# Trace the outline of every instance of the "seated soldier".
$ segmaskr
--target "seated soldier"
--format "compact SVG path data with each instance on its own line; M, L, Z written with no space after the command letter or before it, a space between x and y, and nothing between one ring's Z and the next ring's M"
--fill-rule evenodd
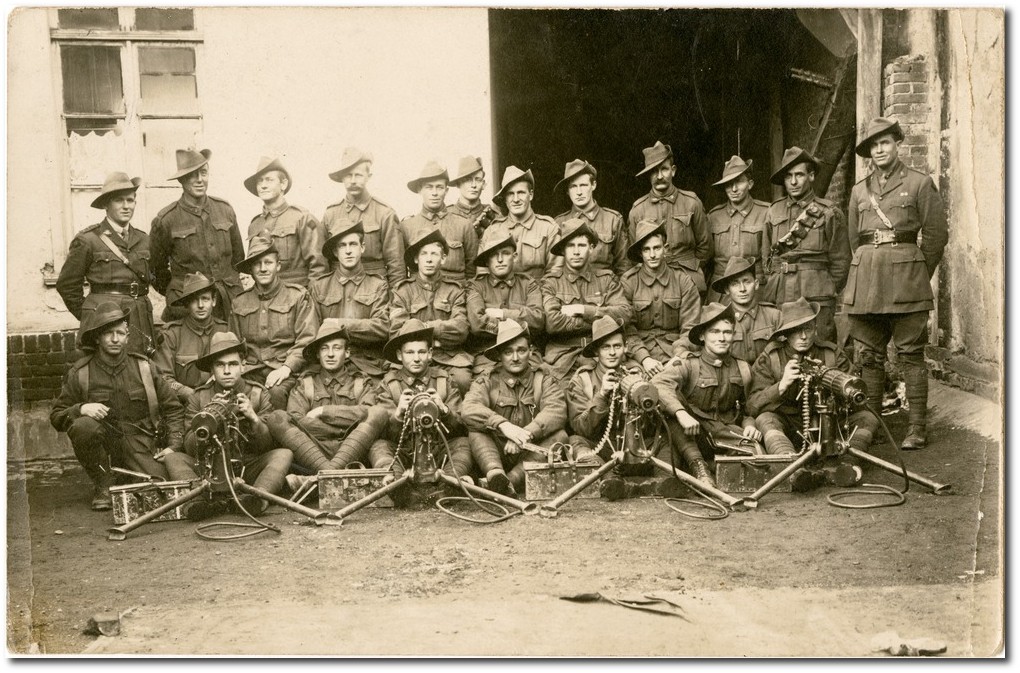
M544 360L558 380L567 380L579 364L578 359L585 341L590 336L592 323L602 316L609 315L622 325L628 323L632 315L632 309L624 294L622 287L612 271L595 269L591 263L592 250L598 242L597 236L584 220L572 219L563 223L560 239L552 246L550 253L555 256L563 255L565 261L562 267L550 272L541 283L546 320L547 341Z
M624 422L620 398L631 390L632 386L646 379L639 364L628 357L624 328L611 317L605 316L592 324L592 340L584 347L583 356L595 359L592 363L581 365L570 381L567 393L568 418L572 432L569 443L575 450L575 457L581 459L586 453L598 448L597 456L603 463L611 458L614 451L625 451L627 447L620 445L619 438ZM636 492L622 477L630 476L651 476L655 467L649 462L638 459L630 452L624 452L624 463L618 466L612 475L604 477L600 485L600 494L610 500L617 500ZM658 453L657 447L652 446L653 453ZM653 444L655 438L646 438Z
M178 449L182 443L183 411L177 397L144 356L127 352L129 314L115 303L105 302L98 305L81 326L79 341L88 354L73 365L65 377L59 398L54 402L49 420L57 431L67 433L76 457L95 485L91 505L93 510L110 510L112 506L109 488L114 482L111 467L119 467L165 479L169 476L164 466L154 458L156 432L161 414L167 426L170 449Z
M439 231L432 231L422 235L408 245L405 251L405 264L412 277L403 282L392 291L392 302L390 312L390 330L395 334L408 319L415 318L433 328L435 336L434 363L449 373L454 383L463 394L471 383L471 370L472 360L463 349L468 333L465 292L459 284L442 279L441 268L449 250L446 240Z
M312 342L305 347L303 355L306 361L318 363L307 370L290 394L286 413L279 410L270 415L268 422L277 443L293 451L295 464L313 473L329 469L346 469L349 464L366 462L370 445L384 430L387 418L385 410L376 406L378 391L375 381L348 361L349 337L345 327L338 320L326 319ZM288 479L288 484L294 491L303 481L299 479Z
M528 448L535 444L546 449L567 440L565 398L559 382L544 366L537 368L532 367L530 334L526 325L512 320L500 322L495 344L485 351L485 355L497 363L491 371L476 378L466 396L462 408L462 417L467 428L473 457L491 490L506 495L522 493L524 486L523 461L528 460L546 460L546 455Z
M183 405L187 404L196 388L208 379L208 374L199 371L194 364L198 358L207 354L213 334L228 331L228 324L213 314L217 303L217 293L214 283L201 273L186 274L181 295L173 304L187 309L188 315L181 319L168 322L161 333L159 346L153 361L162 377L176 394Z
M193 418L215 400L234 406L239 417L239 456L230 456L242 460L244 480L254 487L276 495L280 493L292 460L292 451L276 447L265 419L273 411L267 390L259 384L249 382L242 377L245 342L229 331L213 335L209 353L196 361L196 367L202 372L211 372L211 379L196 389L185 411L185 425L188 429L184 439L184 453L172 452L165 455L165 461L174 478L188 481L198 479L196 468L205 448L203 442L190 427ZM223 512L227 503L200 499L193 502L188 512L188 518L203 519ZM249 514L258 515L265 511L267 502L252 494L245 493L238 496L239 503Z
M681 350L681 344L687 345L686 333L697 321L700 309L700 293L688 272L665 263L666 245L665 225L644 219L636 227L636 239L628 250L628 256L639 265L626 272L621 279L626 299L634 308L633 321L627 326L626 333L631 357L640 364L649 377L659 373L667 362Z
M407 321L385 346L384 353L387 360L400 365L400 369L391 369L384 377L378 403L388 410L388 427L384 435L375 441L370 450L370 459L373 468L392 469L395 477L399 477L415 458L409 451L411 437L406 437L405 422L412 399L418 394L428 394L436 404L449 450L433 456L436 467L446 470L471 483L472 458L466 430L461 417L462 397L458 388L450 381L449 374L441 368L431 366L434 338L433 329L415 318ZM406 444L397 447L402 438Z
M319 322L329 319L338 320L346 330L349 338L349 358L357 369L378 380L388 368L380 352L389 333L389 295L386 281L380 276L367 274L362 263L365 246L363 224L342 220L323 246L322 253L334 269L330 274L311 280L309 291Z
M759 281L755 276L755 260L741 257L731 257L719 278L713 282L712 289L723 296L722 304L728 303L733 307L735 320L733 342L730 354L752 364L764 349L773 332L780 325L781 315L779 309L770 304L759 302L757 298Z
M757 426L764 436L765 449L770 454L786 454L798 451L791 438L802 443L801 361L808 357L843 372L850 372L850 363L845 354L830 342L819 340L816 333L816 319L819 313L819 305L802 297L795 302L784 303L781 310L782 321L768 344L753 366L753 382L747 411L756 417ZM849 440L851 447L867 451L878 426L878 420L869 410L857 410L849 416L849 424L856 427ZM791 485L795 491L808 490L818 485L832 472L809 467L792 474ZM860 471L855 457L843 455L836 462L856 469L835 471L839 479L836 485L849 486L860 479ZM849 474L854 476L848 481L843 479Z
M532 335L542 334L545 322L540 285L528 276L516 273L515 267L518 255L515 242L510 235L487 236L483 241L475 260L476 266L487 268L488 273L470 281L467 286L467 309L470 328L467 350L474 358L472 373L476 376L491 369L494 363L483 355L483 351L492 346L495 341L498 322L509 319L526 322ZM541 364L538 355L536 364Z
M717 442L746 440L756 443L762 438L753 418L744 412L751 381L751 369L748 363L731 355L734 320L733 307L712 302L703 309L700 321L689 332L690 342L700 348L700 353L688 352L680 356L678 362L667 367L651 380L659 392L660 405L666 413L671 426L675 455L683 459L690 474L703 483L716 487L705 458L712 459L718 448Z
M241 338L248 341L245 378L266 387L274 409L286 409L287 398L305 364L301 357L302 349L314 338L317 322L314 308L305 288L297 284L283 283L279 277L281 266L278 254L272 241L259 237L252 241L247 257L235 265L237 271L249 274L254 278L254 286L238 295L233 301L233 309Z

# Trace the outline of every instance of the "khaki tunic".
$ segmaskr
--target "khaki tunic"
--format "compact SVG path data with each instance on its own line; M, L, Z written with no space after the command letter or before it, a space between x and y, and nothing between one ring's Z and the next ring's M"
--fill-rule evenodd
M518 258L515 265L515 271L539 281L546 273L562 265L563 261L561 256L552 256L549 251L560 238L559 226L554 219L543 215L537 215L531 210L522 221L517 221L508 215L496 219L485 233L486 238L493 236L511 236L517 245Z
M184 441L185 451L197 458L200 442L194 433L189 430L193 418L220 393L227 392L232 394L243 393L249 400L258 418L258 423L239 415L239 427L246 440L241 439L239 443L242 454L248 457L261 454L276 448L266 421L267 416L273 412L269 394L263 386L240 378L232 390L224 390L213 378L197 388L188 403L184 413L185 424L188 429Z
M442 278L455 282L463 283L474 277L476 272L475 259L478 249L478 237L472 225L473 221L459 215L454 210L445 208L435 213L424 209L418 213L404 218L399 225L403 238L405 248L425 233L437 230L442 234L449 247L447 258L441 268Z
M730 355L716 358L703 350L700 354L688 353L677 363L666 367L651 379L659 393L660 404L671 419L680 411L684 411L702 421L713 421L721 424L748 427L754 426L754 419L746 413L749 391L745 386L737 360Z
M338 319L347 330L350 338L350 360L356 367L372 376L380 376L390 367L381 354L389 333L389 296L386 281L377 276L367 274L361 267L352 276L339 267L333 273L313 280L309 286L309 294L316 311L318 325L327 319Z
M734 257L755 258L754 273L760 283L764 284L763 261L767 259L769 250L765 243L765 217L769 207L769 203L751 198L743 210L736 210L730 202L714 207L708 214L709 228L712 236L714 255L712 265L712 272L706 302L718 301L722 294L711 289L711 285L724 274L728 261Z
M584 437L594 443L600 440L606 429L610 408L609 399L599 394L607 370L597 362L591 362L580 366L571 378L567 388L566 396L569 425L573 433ZM620 378L630 374L638 374L643 376L641 366L632 360L624 359L619 368Z
M345 199L338 203L328 206L322 221L325 228L324 236L328 236L348 223L362 223L365 234L365 251L361 260L367 272L385 278L391 289L406 278L406 271L403 258L404 246L399 229L398 219L394 210L370 195L366 191L361 202L353 203Z
M278 280L265 292L260 292L257 285L239 295L234 301L234 311L241 337L247 341L247 364L266 364L274 370L286 365L294 375L299 373L305 365L301 350L314 340L318 324L313 305L309 298L307 290L300 285L286 284Z
M799 419L801 412L801 402L798 398L803 385L800 380L795 381L784 393L780 394L779 387L787 362L795 356L800 357L786 342L771 341L753 364L751 393L748 402L748 412L755 417L764 412L774 412L792 419ZM850 368L849 360L843 352L837 350L835 345L829 342L817 341L805 355L821 361L826 365L847 373Z
M408 319L417 318L433 328L435 341L433 359L437 364L455 367L471 367L473 361L463 349L469 330L465 292L460 285L438 278L432 281L427 281L417 274L394 289L390 309L390 334L396 334Z
M569 211L556 216L555 220L560 225L567 220L575 218L584 220L595 233L599 240L592 253L592 263L596 268L609 270L621 275L634 264L627 256L628 244L628 237L622 214L614 210L602 207L593 201L590 208L583 212L573 208Z
M534 384L535 370L529 367L519 378L511 375L498 363L490 372L479 375L472 383L462 406L462 416L468 431L500 434L497 427L504 422L509 422L531 433L536 443L566 427L566 400L560 383L549 370L543 368L540 396L536 397Z
M666 260L668 264L682 268L689 274L701 293L706 291L706 282L701 267L712 258L712 243L702 202L695 193L679 189L671 185L669 193L663 196L652 193L647 194L635 202L628 216L629 241L636 240L637 224L643 220L652 220L659 224L665 224L666 238Z
M747 312L736 310L737 321L734 327L734 336L731 351L731 355L751 363L755 362L757 358L764 349L774 332L781 323L781 311L772 305L755 302Z
M675 344L697 323L700 313L700 296L697 288L688 274L664 264L660 268L658 274L654 275L642 264L625 273L622 280L625 297L632 304L634 311L633 319L626 329L628 347L631 357L640 363L646 358L650 357L660 362L667 362L676 352Z
M210 318L205 325L199 325L190 315L184 319L170 322L165 325L161 335L161 342L153 361L163 378L175 393L184 388L194 389L208 380L211 374L198 370L194 362L208 353L213 334L229 331L227 323L216 318Z
M391 410L395 410L401 395L405 390L412 390L416 393L434 389L450 411L440 419L448 431L447 437L464 437L467 433L461 414L463 400L459 388L451 381L447 372L440 367L430 367L418 377L412 377L405 369L389 370L383 378L378 403ZM402 424L390 415L386 438L392 442L398 442Z
M323 406L323 411L319 419L323 422L316 425L318 437L320 429L335 429L336 435L328 439L344 439L351 425L365 419L368 410L379 402L380 390L374 380L349 363L333 373L327 373L317 365L302 375L297 384L290 392L287 405L287 413L296 421L302 421L310 411ZM312 396L308 396L306 388L308 379L312 381Z
M314 216L305 209L285 202L273 210L264 207L262 213L254 217L248 229L248 247L256 236L270 237L278 251L281 264L280 278L283 282L299 284L307 287L309 279L327 274L331 268L321 252L324 241L323 228Z
M541 290L539 284L529 277L520 275L515 272L504 279L497 279L493 276L487 275L472 280L467 287L467 311L470 329L470 334L467 344L468 352L484 359L480 353L495 344L498 321L486 315L485 308L498 308L503 310L505 319L510 319L526 322L533 338L544 331L545 321Z

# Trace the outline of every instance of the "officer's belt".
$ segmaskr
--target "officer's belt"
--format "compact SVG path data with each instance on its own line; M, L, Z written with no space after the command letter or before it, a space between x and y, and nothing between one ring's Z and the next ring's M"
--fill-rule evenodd
M146 285L133 282L124 284L112 283L90 283L90 292L104 294L119 294L128 295L134 297L147 296L150 288Z
M828 263L819 261L801 261L796 263L784 262L779 262L777 269L779 273L794 273L800 270L827 270L831 267Z
M916 243L917 237L917 232L913 231L902 231L880 230L876 229L871 231L859 233L858 245L876 245L902 243Z

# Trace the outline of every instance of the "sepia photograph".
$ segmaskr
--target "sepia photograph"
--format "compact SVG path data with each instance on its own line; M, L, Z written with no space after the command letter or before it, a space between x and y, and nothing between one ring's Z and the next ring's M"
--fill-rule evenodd
M9 659L152 657L528 658L1000 658L1005 656L1006 14L1002 7L821 8L771 7L91 7L7 7L6 442L7 655Z

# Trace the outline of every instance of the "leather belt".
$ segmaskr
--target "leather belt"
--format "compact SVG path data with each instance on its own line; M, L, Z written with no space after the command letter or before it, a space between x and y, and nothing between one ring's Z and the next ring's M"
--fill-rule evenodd
M778 271L783 274L790 273L794 273L799 270L827 270L830 265L824 262L803 261L794 263L784 262L780 262L778 266Z
M866 245L871 244L877 247L884 244L911 243L916 243L917 237L917 232L911 231L897 231L876 229L868 232L864 232L860 233L858 241L859 245Z
M143 285L137 282L133 282L128 284L108 283L90 283L90 292L92 293L128 295L135 298L148 295L149 289L147 285Z

